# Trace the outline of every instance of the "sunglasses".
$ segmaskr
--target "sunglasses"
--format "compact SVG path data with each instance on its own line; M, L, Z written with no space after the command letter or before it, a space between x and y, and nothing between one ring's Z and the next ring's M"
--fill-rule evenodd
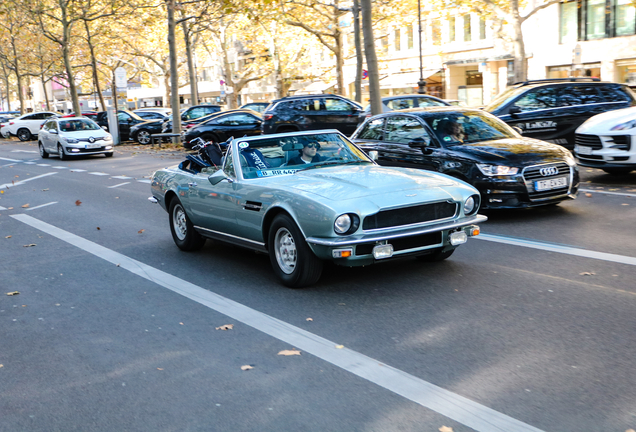
M313 148L318 149L319 147L319 145L317 144L309 144L307 145L306 146L306 147L311 148Z

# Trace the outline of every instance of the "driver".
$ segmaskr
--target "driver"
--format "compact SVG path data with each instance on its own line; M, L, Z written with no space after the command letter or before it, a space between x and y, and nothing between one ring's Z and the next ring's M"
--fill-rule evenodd
M299 165L322 161L323 159L317 152L318 149L320 149L320 144L316 142L312 143L303 143L303 149L299 151L299 156L292 158L286 165Z

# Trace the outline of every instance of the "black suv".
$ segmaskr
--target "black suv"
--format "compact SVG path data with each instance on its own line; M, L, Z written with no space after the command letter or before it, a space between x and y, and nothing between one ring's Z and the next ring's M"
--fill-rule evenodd
M587 119L599 113L636 105L636 96L629 87L623 84L601 82L595 78L567 78L565 79L549 79L528 81L516 84L499 95L484 109L502 119L511 126L521 128L522 135L559 144L569 149L573 149L575 142L575 130Z
M362 107L355 102L338 95L326 94L314 95L292 96L275 100L267 107L263 114L263 121L261 127L263 134L324 129L336 129L348 136L354 132L358 124L358 118L362 111Z

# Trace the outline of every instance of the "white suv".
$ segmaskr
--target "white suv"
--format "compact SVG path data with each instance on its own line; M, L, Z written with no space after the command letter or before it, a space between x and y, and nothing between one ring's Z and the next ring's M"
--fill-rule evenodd
M17 136L22 141L29 141L35 139L37 136L41 127L47 119L59 115L57 112L42 112L30 113L9 121L2 129L2 133L4 137Z

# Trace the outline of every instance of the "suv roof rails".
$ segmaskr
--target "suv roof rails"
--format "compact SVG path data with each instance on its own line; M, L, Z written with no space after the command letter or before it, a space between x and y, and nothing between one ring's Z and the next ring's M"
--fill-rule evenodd
M600 82L600 78L588 77L570 77L566 78L555 78L547 79L529 80L521 82L517 82L512 85L516 86L520 86L518 87L539 83L562 82L588 81Z

